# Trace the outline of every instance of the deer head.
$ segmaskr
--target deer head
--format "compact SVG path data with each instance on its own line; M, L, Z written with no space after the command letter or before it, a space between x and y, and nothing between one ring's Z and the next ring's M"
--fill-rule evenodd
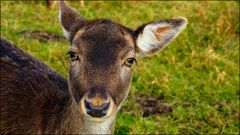
M59 17L65 37L70 41L70 48L68 53L71 59L69 73L69 89L70 93L79 107L79 109L83 116L88 118L103 119L115 115L120 108L121 105L128 95L130 90L129 86L131 82L131 73L132 69L131 66L135 63L137 58L152 55L164 49L170 41L171 41L185 28L187 21L184 17L179 17L146 23L135 30L126 27L107 19L87 20L82 17L73 9L68 6L64 1L60 1L60 13Z

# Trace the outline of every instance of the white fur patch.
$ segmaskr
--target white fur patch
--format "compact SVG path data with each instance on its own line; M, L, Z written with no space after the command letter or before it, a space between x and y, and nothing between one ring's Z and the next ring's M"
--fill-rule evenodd
M130 82L131 83L131 68L124 66L121 68L120 77L121 75L121 81L123 82L120 82L124 84ZM123 88L125 92L123 94L124 99L123 100L119 105L117 109L117 111L119 111L122 105L122 104L126 99L127 98L130 91L130 87L128 84L126 88L125 87ZM129 78L130 80L128 80Z
M125 79L129 77L131 73L131 68L123 66L121 69L120 76L121 76L121 80L125 81Z
M70 33L62 26L63 33L66 38L69 39L70 35Z
M118 112L120 110L122 105L127 98L129 93L131 89L129 86L126 90L127 92L125 97L121 103L119 105L117 109Z
M65 38L69 39L70 35L70 34L62 25L62 30L65 37ZM61 21L62 11L61 13L61 8L59 8L59 16L58 17L60 24L62 24Z
M111 125L113 122L115 118L115 115L112 116L107 118L100 119L102 118L91 118L87 117L89 118L84 117L87 119L84 119L84 124L82 125L85 125L89 128L85 128L87 129L86 133L89 134L111 134L111 130L110 129ZM101 120L101 121L98 120L102 119Z

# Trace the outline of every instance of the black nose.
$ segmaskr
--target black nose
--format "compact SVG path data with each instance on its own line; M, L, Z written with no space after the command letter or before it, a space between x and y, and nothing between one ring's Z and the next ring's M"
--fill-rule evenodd
M104 104L100 106L95 106L90 102L86 100L83 102L85 102L85 106L86 108L87 114L93 117L102 117L106 115L107 113L108 107L109 109L110 102Z

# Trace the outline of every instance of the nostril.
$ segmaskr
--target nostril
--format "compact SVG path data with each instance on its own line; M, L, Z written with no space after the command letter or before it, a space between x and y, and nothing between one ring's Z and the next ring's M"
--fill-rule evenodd
M91 105L90 102L89 102L85 100L84 102L85 104L86 109L91 109Z
M107 110L109 108L110 102L103 104L102 107L103 110Z

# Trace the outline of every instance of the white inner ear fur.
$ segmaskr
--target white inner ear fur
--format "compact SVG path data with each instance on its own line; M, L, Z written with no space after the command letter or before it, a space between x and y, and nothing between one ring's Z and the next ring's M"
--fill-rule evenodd
M166 21L167 22L151 23L145 26L141 34L138 35L137 40L137 45L142 52L143 54L141 55L147 55L152 53L158 51L162 50L167 44L168 43L174 39L185 27L187 23L187 20L184 18L180 18L183 19L185 22L178 26L177 25L173 25L174 23L169 22L169 23ZM173 20L174 22L174 19Z
M62 25L62 30L64 35L68 40L70 36L70 34Z
M62 26L61 19L62 14L61 13L61 9L59 7L59 14L58 18L62 28L63 33L65 38L69 39L70 35L70 33Z

